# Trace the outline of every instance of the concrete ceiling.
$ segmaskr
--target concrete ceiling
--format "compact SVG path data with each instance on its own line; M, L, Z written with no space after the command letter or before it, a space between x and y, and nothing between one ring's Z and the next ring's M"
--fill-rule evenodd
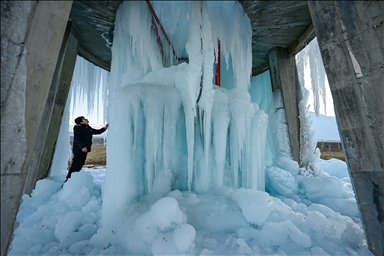
M290 52L295 53L299 51L311 40L315 37L310 14L308 8L307 1L255 1L249 0L247 1L239 1L250 19L252 27L252 37L253 73L258 73L268 68L268 54L270 50L276 47L288 48Z
M110 66L112 57L111 48L111 44L113 40L113 36L114 24L117 10L121 1L99 1L101 0L94 1L74 0L69 17L76 31L76 36L79 41L79 55L83 57L98 66L110 71Z
M252 62L253 75L260 73L268 68L268 54L270 50L276 47L288 48L290 52L295 53L299 51L306 43L314 38L311 19L306 0L298 1L254 1L250 0L246 1L239 0L250 19L253 31L252 46L253 64ZM75 29L80 43L79 55L85 58L95 64L107 70L110 70L111 59L111 48L113 37L114 23L117 9L122 1L94 1L74 0L70 16L70 18Z

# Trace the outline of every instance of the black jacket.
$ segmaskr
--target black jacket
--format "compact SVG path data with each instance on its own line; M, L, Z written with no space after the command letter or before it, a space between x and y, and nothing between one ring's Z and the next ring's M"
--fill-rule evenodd
M82 153L82 152L81 148L86 147L89 153L91 151L92 139L93 134L100 134L102 133L107 129L103 128L99 129L95 129L91 127L88 125L83 124L79 124L74 126L74 132L73 149L73 153Z

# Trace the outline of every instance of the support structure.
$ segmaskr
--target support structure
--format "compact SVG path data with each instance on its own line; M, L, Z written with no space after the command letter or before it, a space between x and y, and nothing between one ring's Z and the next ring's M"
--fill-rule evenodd
M384 42L384 2L378 1L308 1L309 8L330 87L333 98L335 113L346 159L367 239L369 248L376 256L384 255L384 107Z
M279 47L277 47L269 53L269 59L270 73L273 91L277 89L281 90L283 97L284 106L285 110L291 149L293 160L299 162L300 142L299 138L300 132L300 128L298 104L298 85L297 81L295 60L294 56L289 54L288 49Z
M52 104L46 105L47 115L50 115L50 120L48 125L48 129L40 160L39 159L36 175L32 180L39 180L47 177L50 169L57 140L59 133L64 112L71 84L76 58L78 51L78 40L71 31L74 31L70 21L68 24L66 33L61 50L63 55L62 62L58 62L53 81L52 80L51 90L54 95L49 100L54 102Z
M72 6L72 1L51 2L47 1L4 1L1 5L1 46L2 50L1 77L1 133L8 136L2 136L1 143L1 255L7 254L13 232L16 215L18 211L28 173L38 167L34 156L40 155L43 149L38 146L42 129L42 125L50 120L50 116L43 115L57 65L70 11ZM29 184L34 186L37 180L30 180Z

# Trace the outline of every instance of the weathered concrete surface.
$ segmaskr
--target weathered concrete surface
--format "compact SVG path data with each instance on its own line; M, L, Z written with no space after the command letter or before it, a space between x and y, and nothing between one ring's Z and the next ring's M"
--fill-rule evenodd
M292 156L295 161L299 162L300 146L300 140L299 142L300 129L298 103L298 97L296 69L295 59L294 56L289 54L286 48L277 47L269 53L269 61L270 73L273 91L279 89L282 91L283 99L287 122Z
M30 27L31 34L29 37L26 45L28 53L26 60L27 64L27 84L25 96L26 100L25 118L27 135L27 157L23 168L28 172L24 193L30 193L35 186L38 163L42 154L49 123L51 116L44 110L53 104L54 93L49 94L57 64L59 60L60 51L63 41L69 14L72 5L72 1L40 1Z
M11 237L13 232L14 222L18 209L26 176L26 172L22 172L22 168L25 159L27 146L24 116L26 79L25 46L25 40L27 35L28 25L28 19L34 10L35 5L29 1L1 1L1 256L6 255Z
M346 159L356 196L370 250L377 256L384 256L384 159L383 155L384 147L384 39L384 2L380 1L308 1L309 7L333 98L334 107Z
M13 231L15 219L18 211L28 171L32 161L32 154L35 144L38 127L43 120L41 106L45 103L48 90L51 84L53 74L72 2L68 1L54 1L50 2L42 1L1 1L1 8L1 254L6 256Z
M19 207L22 194L22 190L26 179L26 174L22 173L18 173L14 175L7 174L1 176L1 255L3 256L7 254L10 241L13 233L15 220Z
M36 179L39 180L47 177L48 176L57 140L59 133L63 115L69 92L78 50L78 41L72 33L69 34L63 45L63 54L64 56L62 64L56 70L53 83L57 83L57 86L53 86L50 88L56 88L55 93L54 100L50 115L51 115L47 134L44 146L43 147L44 149L39 162L38 170ZM66 30L70 30L70 23Z

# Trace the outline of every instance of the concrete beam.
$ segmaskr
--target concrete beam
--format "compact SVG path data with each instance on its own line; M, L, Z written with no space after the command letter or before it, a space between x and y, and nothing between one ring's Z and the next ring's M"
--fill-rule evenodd
M296 67L294 55L288 54L288 49L277 47L269 53L269 62L271 79L273 91L279 89L282 91L283 99L287 122L292 156L295 161L299 162L300 144L299 138L300 132L300 128L298 104L298 85L296 73Z
M369 247L373 254L378 256L384 255L384 159L383 155L384 147L384 84L383 80L384 68L384 2L378 1L307 1L310 11L318 42L333 98L335 112L348 168L354 189Z
M52 85L51 89L56 87L53 106L46 106L47 108L51 107L51 113L46 113L51 116L49 123L48 131L42 153L37 170L38 170L36 180L44 179L48 176L55 148L59 133L63 115L69 92L78 50L78 41L71 31L67 36L62 48L64 57L63 58L62 64L58 65L55 73L53 83L57 83L57 85ZM68 30L72 31L71 23L69 23L67 29Z
M316 34L312 24L311 24L305 32L292 44L288 47L288 50L291 55L295 55L305 48L309 43L311 41L316 37Z
M1 1L1 53L2 57L1 68L1 255L7 254L14 228L14 224L22 196L27 174L33 162L33 153L40 123L45 121L41 111L46 101L47 93L51 83L65 29L72 3L71 1Z
M111 67L111 65L102 61L84 49L85 48L79 47L79 53L78 51L79 56L80 56L97 66L104 69L105 70L110 71Z
M45 141L51 116L50 114L56 89L57 83L53 83L55 72L58 66L62 64L63 53L62 48L69 15L72 5L72 1L59 1L55 2L49 1L43 1L39 3L30 28L30 33L26 46L29 53L26 58L27 68L27 84L25 96L26 100L25 118L27 135L27 157L24 167L28 174L24 190L24 193L31 193L37 180L36 175L38 164L42 154Z

